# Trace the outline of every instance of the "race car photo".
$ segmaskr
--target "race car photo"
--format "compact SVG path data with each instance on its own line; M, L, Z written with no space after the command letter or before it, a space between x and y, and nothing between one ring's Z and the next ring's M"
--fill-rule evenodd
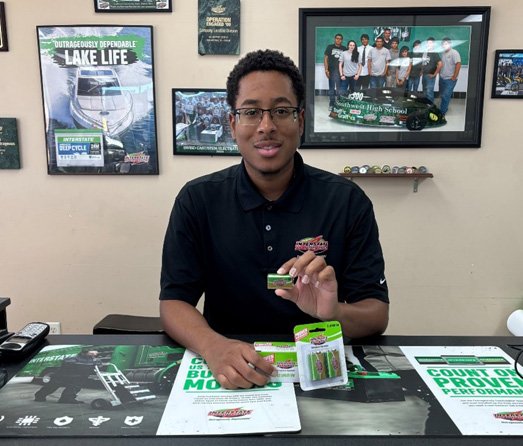
M431 101L421 94L397 88L372 88L340 96L334 103L329 116L340 121L351 124L398 128L404 128L414 131L430 127L442 126L447 122L441 110Z

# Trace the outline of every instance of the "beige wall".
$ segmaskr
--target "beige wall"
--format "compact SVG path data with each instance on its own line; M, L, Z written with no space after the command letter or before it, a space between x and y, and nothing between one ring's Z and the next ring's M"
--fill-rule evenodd
M238 162L237 158L172 156L171 87L223 87L228 73L238 57L197 55L197 0L174 0L173 14L94 14L93 0L5 0L10 52L0 54L0 116L18 118L22 163L21 171L0 170L0 295L13 299L8 311L9 327L16 330L29 320L60 321L65 333L88 333L99 319L112 311L156 316L162 239L174 197L187 180ZM487 68L482 149L301 150L306 162L338 174L345 165L372 164L427 165L435 177L421 182L418 194L412 193L412 181L358 180L373 201L380 226L392 304L389 334L455 334L504 335L506 317L517 308L523 308L523 146L522 101L490 100L494 50L500 48L522 48L523 4L512 0L493 1ZM35 26L64 24L138 24L154 26L155 59L160 175L139 177L99 176L47 176L40 80ZM241 53L260 48L278 48L298 62L298 7L357 7L362 1L332 0L242 0ZM455 1L395 1L396 6L456 6ZM365 2L372 6L391 6L388 0ZM477 0L460 0L459 6L477 6Z

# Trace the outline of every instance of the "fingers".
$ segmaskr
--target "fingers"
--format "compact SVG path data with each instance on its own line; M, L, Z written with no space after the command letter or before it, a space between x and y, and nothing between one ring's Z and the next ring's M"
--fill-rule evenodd
M222 387L229 389L250 388L254 385L263 386L269 381L272 374L277 374L277 370L256 353L252 345L243 342L232 340L228 340L220 345L219 352L206 359L212 371L215 378Z
M295 278L297 277L304 284L310 284L318 288L327 281L335 279L335 272L333 268L327 265L323 257L316 256L313 251L308 251L299 258L294 258L285 263L277 272L279 274L288 274Z

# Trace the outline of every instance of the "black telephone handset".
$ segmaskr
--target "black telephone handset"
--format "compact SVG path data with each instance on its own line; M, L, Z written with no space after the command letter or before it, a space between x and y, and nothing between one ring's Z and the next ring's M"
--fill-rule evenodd
M40 322L31 322L10 337L2 343L0 345L0 354L2 359L22 360L22 359L40 345L44 341L50 330L50 326L48 324Z

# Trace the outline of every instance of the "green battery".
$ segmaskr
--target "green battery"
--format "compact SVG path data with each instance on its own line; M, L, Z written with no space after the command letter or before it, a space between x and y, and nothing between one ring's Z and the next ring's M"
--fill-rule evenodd
M267 289L293 289L293 278L289 275L271 274L267 274Z
M326 377L325 358L323 353L319 352L320 353L313 353L309 354L309 367L310 371L311 381L315 381L327 378Z
M332 350L324 353L325 359L326 369L326 373L328 378L333 378L341 376L340 361L339 352L336 350Z

